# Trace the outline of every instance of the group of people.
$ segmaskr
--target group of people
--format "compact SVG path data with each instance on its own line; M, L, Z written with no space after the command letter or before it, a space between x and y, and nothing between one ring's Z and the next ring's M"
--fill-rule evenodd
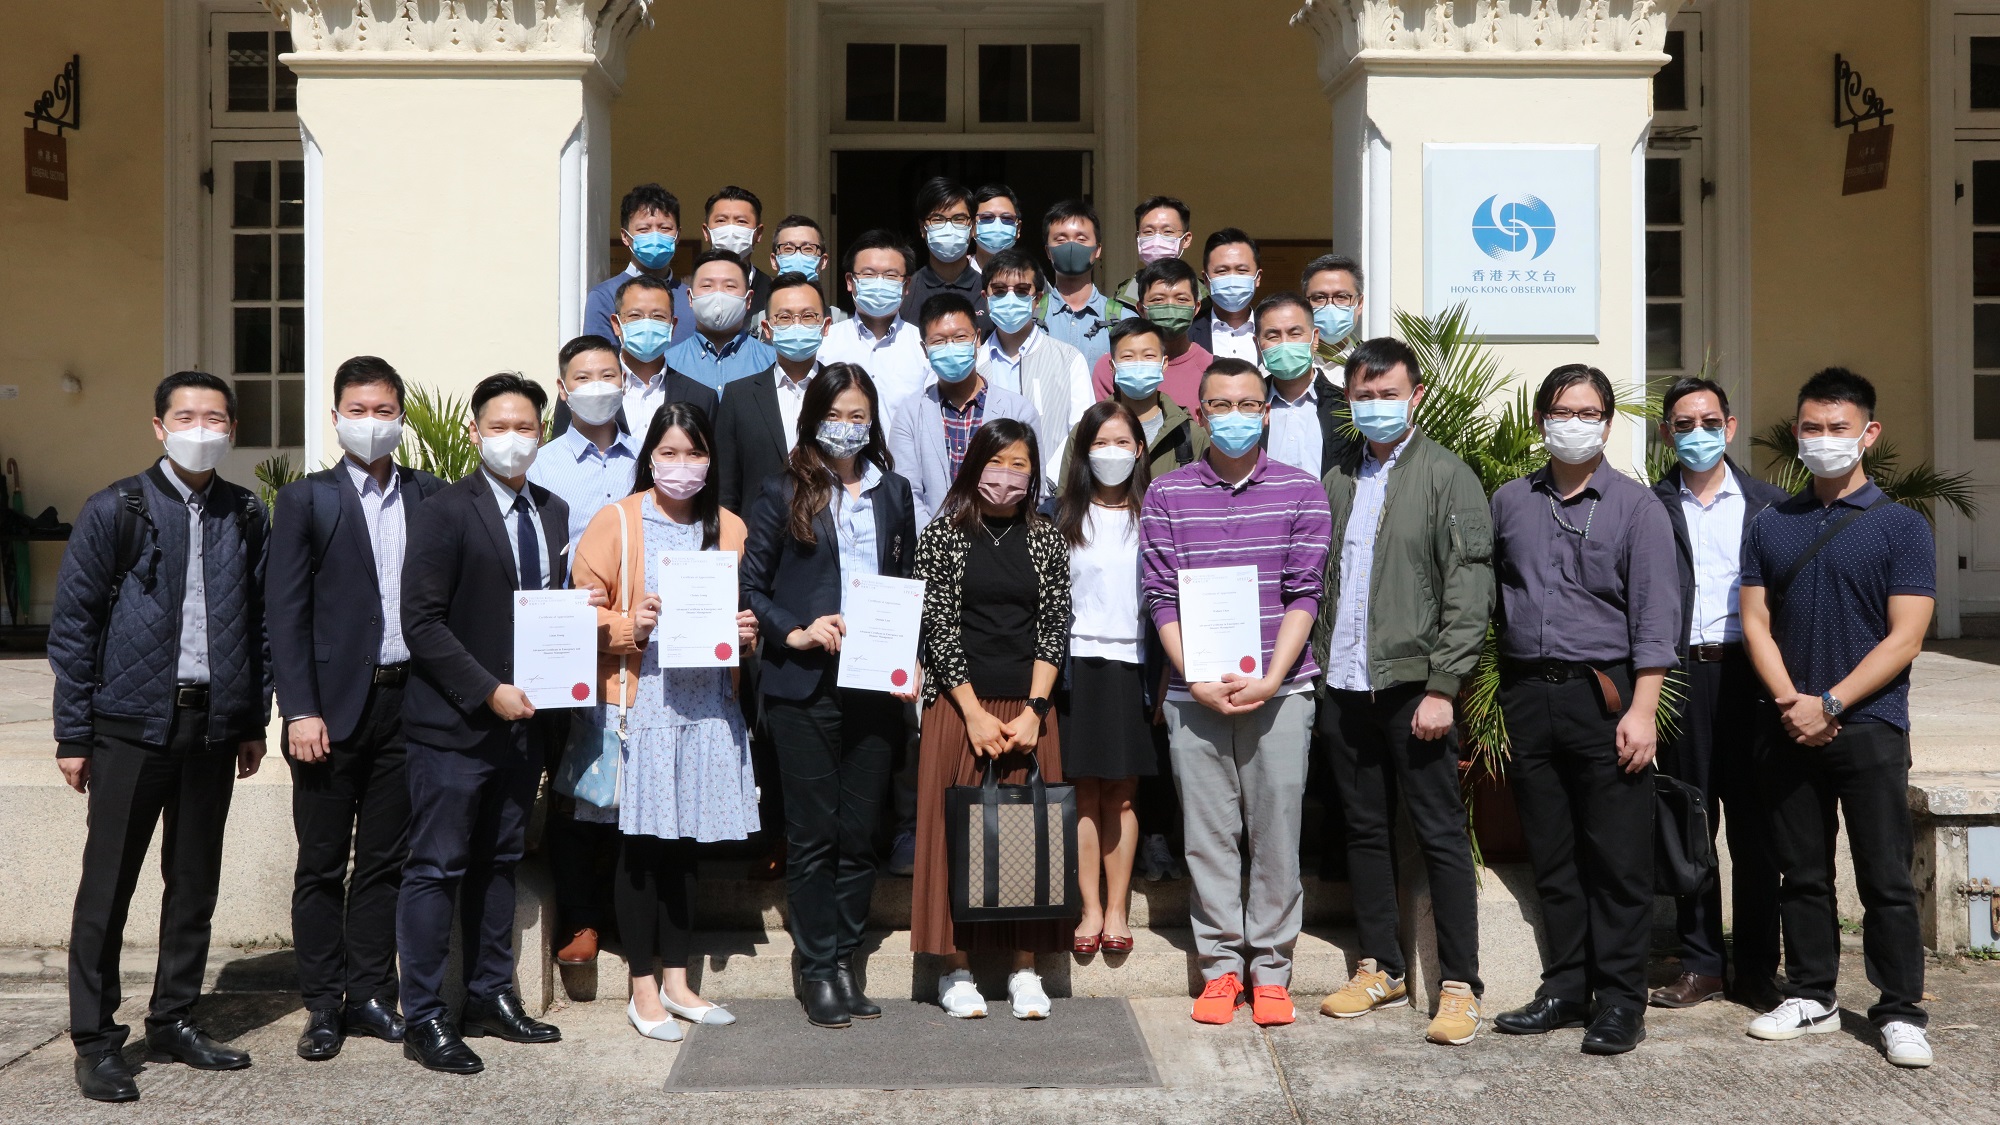
M1504 1034L1584 1026L1583 1051L1616 1055L1645 1038L1644 1011L1734 996L1761 1009L1747 1033L1773 1041L1838 1027L1832 838L1836 807L1854 848L1876 1022L1893 1064L1929 1065L1908 809L1908 671L1929 620L1936 564L1928 523L1868 481L1862 454L1881 434L1867 380L1829 368L1800 389L1797 431L1811 486L1785 496L1727 458L1736 423L1721 385L1685 378L1667 392L1660 434L1677 463L1650 491L1605 458L1618 402L1603 372L1573 363L1542 380L1532 405L1549 464L1487 496L1473 470L1422 430L1425 371L1399 339L1353 339L1364 279L1350 258L1316 258L1295 290L1264 296L1256 241L1225 227L1191 267L1189 209L1163 196L1137 209L1139 273L1105 294L1090 280L1103 235L1087 202L1050 207L1030 254L1013 192L933 180L917 199L928 262L888 230L855 238L837 275L853 314L830 304L827 241L812 218L790 215L771 227L770 276L750 264L765 230L757 197L731 186L706 201L703 250L685 278L672 272L681 208L656 184L626 195L619 221L633 264L589 293L586 329L558 352L555 411L536 380L506 372L478 383L467 427L481 467L453 484L401 464L405 385L390 363L362 355L339 365L331 390L341 460L279 490L274 511L216 472L236 425L231 385L199 371L169 375L154 394L157 464L90 497L64 559L49 640L60 766L90 806L70 950L71 1022L81 1092L100 1101L137 1098L116 1015L125 914L154 828L165 819L162 955L144 1032L148 1059L230 1070L251 1060L194 1024L232 783L259 768L273 691L283 720L298 842L293 934L307 1019L298 1054L330 1060L350 1034L393 1040L426 1068L470 1074L484 1065L466 1039L559 1040L514 991L514 882L534 807L564 757L617 741L616 799L551 798L542 844L557 872L560 960L587 961L610 941L631 966L630 1025L652 1040L735 1019L689 986L701 846L783 827L787 911L804 1017L826 1028L880 1015L857 964L882 850L912 875L911 948L941 958L937 1003L956 1018L988 1013L968 958L1006 952L1011 1015L1050 1016L1036 955L1130 951L1129 895L1141 837L1180 837L1202 985L1194 1021L1293 1023L1290 966L1304 911L1299 849L1308 767L1318 746L1338 790L1361 957L1321 1012L1344 1020L1409 1003L1392 838L1402 808L1429 876L1442 980L1429 1039L1464 1045L1484 1026L1474 867L1459 772L1458 702L1495 630L1510 766L1544 920L1543 985L1526 1006L1489 1017ZM990 767L1007 783L1038 776L1076 787L1081 913L1073 922L955 923L949 893L944 794ZM1681 900L1682 976L1648 993L1656 767L1720 800L1734 858L1734 982L1728 984L1718 885ZM512 681L516 592L584 589L597 617L598 704L575 712L538 711ZM740 563L739 668L662 668L653 635L676 601L649 560L671 551L733 551ZM847 581L865 574L923 580L919 674L894 692L838 687ZM1217 568L1253 569L1261 647L1220 678L1189 676L1190 606ZM462 931L462 1005L445 999L453 923Z

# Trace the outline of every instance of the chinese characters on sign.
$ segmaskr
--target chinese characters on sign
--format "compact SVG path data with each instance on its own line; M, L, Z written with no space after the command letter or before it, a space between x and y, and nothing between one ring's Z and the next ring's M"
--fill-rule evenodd
M1598 334L1599 276L1598 150L1594 145L1430 144L1424 145L1426 313L1433 316L1464 302L1477 329L1490 339L1594 341Z
M25 129L25 152L26 192L59 200L68 199L66 138L56 134L40 132L31 127Z
M1842 194L1849 195L1886 188L1894 125L1883 124L1877 128L1849 133Z

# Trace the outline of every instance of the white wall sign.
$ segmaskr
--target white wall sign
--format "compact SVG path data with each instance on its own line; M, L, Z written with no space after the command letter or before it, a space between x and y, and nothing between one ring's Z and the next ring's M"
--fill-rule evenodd
M1597 145L1479 144L1424 144L1426 314L1435 315L1458 303L1467 303L1473 324L1487 338L1499 340L1596 341L1599 327L1599 166Z

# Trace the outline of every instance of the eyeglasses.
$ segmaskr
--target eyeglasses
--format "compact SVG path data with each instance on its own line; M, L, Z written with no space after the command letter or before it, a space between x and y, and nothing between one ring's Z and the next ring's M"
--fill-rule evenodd
M1018 283L1010 287L996 282L989 285L984 292L990 297L997 297L1013 295L1025 298L1032 298L1035 292L1035 288L1032 283L1024 282Z
M788 311L773 314L768 317L769 322L777 327L799 326L816 327L825 322L826 318L823 313L809 311L795 313Z
M824 255L825 249L822 244L810 242L782 242L775 245L774 252L779 255L801 254L817 258Z
M1360 301L1359 295L1342 293L1332 295L1321 293L1308 295L1308 304L1315 310L1329 306L1344 308L1354 308Z
M1574 410L1567 408L1555 407L1543 412L1546 420L1559 422L1575 420L1579 420L1589 423L1598 423L1605 420L1607 412L1597 408L1587 408L1580 410Z
M1258 416L1266 412L1268 403L1263 399L1235 401L1217 399L1215 400L1203 400L1201 404L1204 411L1209 417L1217 417L1239 412L1249 416Z
M1678 434L1686 434L1691 433L1697 428L1710 432L1719 432L1724 430L1726 423L1720 420L1705 420L1698 422L1692 419L1678 419L1671 423L1672 430Z
M982 224L998 223L1012 227L1017 227L1021 224L1018 216L1000 213L983 212L976 215L976 221Z
M952 344L976 344L976 339L972 334L960 332L948 337L924 340L924 348L929 348Z
M947 215L940 213L933 213L926 218L927 225L949 225L961 229L969 229L973 224L973 218L968 215Z
M903 271L894 269L879 271L871 268L856 271L853 276L862 279L877 279L895 282L902 282L905 277Z

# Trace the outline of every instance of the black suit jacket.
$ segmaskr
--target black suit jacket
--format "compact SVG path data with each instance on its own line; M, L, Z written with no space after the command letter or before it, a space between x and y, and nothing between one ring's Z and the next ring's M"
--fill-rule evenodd
M760 647L762 692L771 697L796 701L810 697L834 658L823 649L793 650L784 643L785 636L821 617L840 612L842 597L837 543L831 513L823 509L814 519L815 544L801 545L787 530L794 480L787 474L765 480L747 517L747 542L740 570L746 603L758 619L764 640ZM902 578L911 576L917 535L912 490L906 478L888 471L872 494L880 575Z
M485 701L500 684L512 682L514 600L518 578L510 542L516 531L502 516L485 471L481 469L435 494L426 504L425 517L411 532L403 575L403 630L412 658L412 674L405 696L405 726L411 741L445 749L472 750L505 739L513 726L493 713ZM543 574L561 579L566 574L567 504L548 490L529 482L526 487L541 518L548 548Z
M285 486L277 494L266 585L267 617L280 712L287 720L317 714L326 724L330 740L340 742L353 735L370 692L384 629L376 559L361 501L344 461ZM430 473L395 465L406 547L423 517L425 499L446 486Z
M701 408L712 422L717 416L717 393L705 385L668 367L664 373L664 402L686 402ZM571 427L571 413L565 400L559 397L551 421L551 439L563 433ZM620 431L643 436L652 419L638 419L636 430L621 409L615 420Z
M1347 404L1343 389L1320 375L1315 375L1314 385L1317 395L1317 406L1323 437L1321 464L1323 472L1332 470L1361 439L1348 431Z
M1695 575L1690 536L1680 497L1683 467L1677 461L1654 486L1654 491L1666 508L1675 537L1682 598L1682 631L1676 642L1677 651L1685 658L1694 610L1695 590ZM1745 501L1742 541L1747 544L1747 534L1750 524L1762 510L1789 499L1789 493L1746 472L1725 456L1725 461L1742 490Z
M766 479L785 470L790 450L771 368L751 377L734 380L724 387L719 406L714 416L721 506L742 515L745 504L756 499Z

